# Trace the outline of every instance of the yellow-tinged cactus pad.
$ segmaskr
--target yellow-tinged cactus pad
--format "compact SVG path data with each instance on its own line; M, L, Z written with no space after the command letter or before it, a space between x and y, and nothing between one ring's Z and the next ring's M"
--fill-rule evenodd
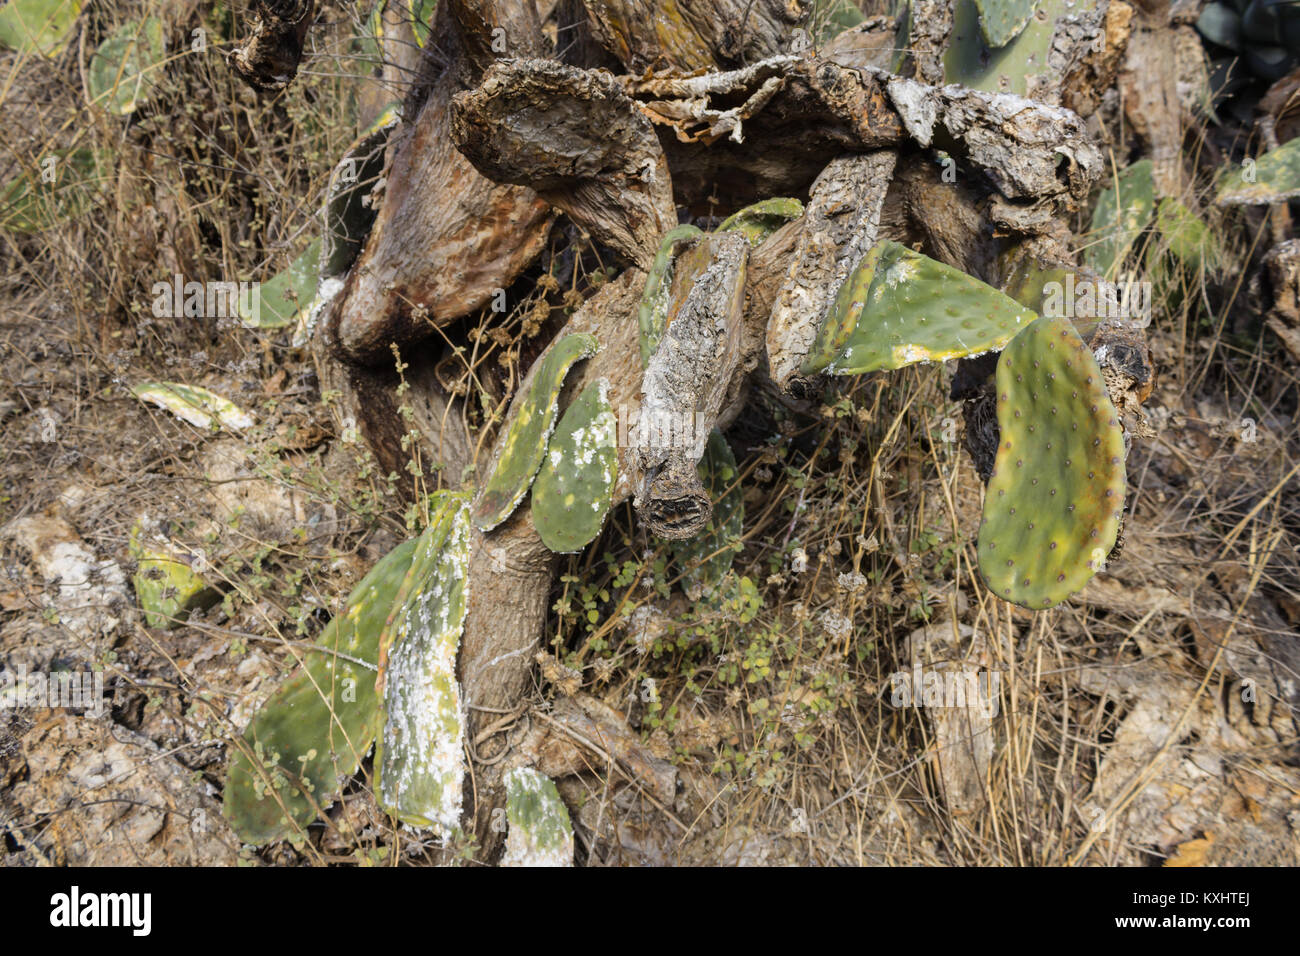
M410 539L383 557L352 591L343 610L330 621L313 650L302 652L303 663L260 709L244 733L242 745L232 745L222 810L243 842L261 844L290 836L313 821L319 808L330 806L342 781L355 773L374 740L382 719L376 685L379 644L391 608L412 561L418 539Z
M805 374L813 374L826 369L843 349L860 318L873 282L877 265L887 243L878 243L869 249L839 289L831 306L820 325L813 345L801 370Z
M997 596L1033 610L1054 606L1080 590L1102 566L1114 546L1122 517L1125 488L1125 457L1122 429L1095 359L1067 318L1042 318L1023 331L1002 352L996 374L997 406L1000 442L986 495L978 545L979 568L986 583Z
M739 483L739 472L733 452L720 431L715 428L710 434L704 453L698 465L698 471L703 487L708 490L713 506L710 518L704 529L693 537L671 542L676 563L681 570L683 587L692 601L709 596L730 570L735 554L735 544L743 535L744 495Z
M1275 149L1268 151L1256 160L1249 160L1238 166L1230 167L1221 177L1217 186L1215 202L1219 205L1261 205L1286 201L1300 196L1300 139L1294 138Z
M141 526L137 523L129 535L129 553L138 566L133 579L133 586L149 627L168 629L176 627L191 610L209 606L220 598L220 590L209 585L196 570L193 557L174 548L156 546L143 539Z
M436 5L436 0L407 0L407 4L415 37L419 46L423 47L427 44L431 31L432 22Z
M548 444L544 461L533 487L531 506L535 528L544 544L557 553L577 553L598 535L611 505L617 474L617 423L608 399L608 381L601 379L586 388L566 411Z
M647 366L666 329L674 264L681 247L703 234L699 228L691 225L683 225L670 230L663 236L650 270L638 309L638 319L642 364Z
M488 531L505 521L527 492L542 462L550 435L556 421L558 396L565 377L575 363L596 353L599 345L594 335L574 332L553 345L539 361L530 387L515 398L510 420L492 473L473 508L473 524L481 530Z
M11 0L0 8L0 45L18 51L23 56L35 54L51 58L61 53L84 4L84 0Z
M871 284L864 298L859 298L861 278L851 274L845 284L853 287L843 303L838 296L819 335L822 341L842 339L844 344L829 364L829 371L843 376L885 369L896 369L923 362L937 362L972 356L1001 348L1038 316L990 286L962 272L889 240L877 252L869 251L858 268L871 272ZM852 324L847 333L834 325ZM873 267L870 260L874 252L878 257Z
M155 17L147 17L142 20L129 22L120 27L101 43L91 61L86 73L87 93L92 103L118 115L128 115L147 99L158 80L166 56L162 21Z
M1122 263L1135 242L1150 222L1155 210L1153 163L1149 160L1142 160L1132 164L1119 173L1099 195L1092 219L1088 246L1085 251L1085 260L1090 267L1103 276L1107 276Z
M717 227L717 232L738 231L754 246L760 245L787 222L800 218L803 214L803 205L799 200L792 198L773 198L758 202L742 209L726 219Z
M445 837L458 827L462 804L464 728L463 706L455 672L457 653L467 608L470 547L469 495L444 491L435 498L432 522L417 542L414 558L382 639L379 686L384 717L376 748L377 802L382 808L408 825L431 828Z
M507 796L506 814L508 826L506 846L500 865L522 867L565 867L573 865L574 843L572 824L567 810L552 780L532 768L518 768L507 772L504 779Z
M221 428L231 431L238 431L252 426L255 422L249 414L228 400L204 388L178 383L155 382L141 384L132 388L132 393L141 400L164 408L183 420L197 427L210 429Z

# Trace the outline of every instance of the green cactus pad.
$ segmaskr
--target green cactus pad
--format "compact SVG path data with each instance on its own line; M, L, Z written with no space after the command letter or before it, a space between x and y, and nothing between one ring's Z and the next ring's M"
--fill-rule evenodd
M1022 32L1033 16L1039 0L974 0L978 9L982 36L990 48L1001 48Z
M841 352L857 325L872 285L878 263L887 243L876 243L862 258L838 291L827 314L819 325L817 335L801 370L802 374L814 374L827 368Z
M529 389L516 397L507 429L493 472L473 508L473 523L481 530L488 531L505 521L526 494L543 459L548 439L556 421L558 396L566 374L577 361L593 356L599 347L595 336L583 333L573 333L556 342L540 360Z
M1088 246L1085 251L1086 264L1104 277L1108 277L1123 261L1134 243L1150 222L1155 209L1153 166L1151 160L1141 160L1125 168L1099 195L1092 219Z
M997 404L1000 442L986 495L978 545L979 566L985 582L997 596L1033 610L1054 606L1080 590L1102 566L1116 541L1126 492L1123 433L1095 358L1066 318L1043 319L1026 328L1002 352L996 374Z
M149 627L166 629L175 628L190 611L209 606L220 598L220 590L209 585L194 569L192 560L175 548L154 546L143 539L141 526L136 524L129 535L129 553L137 565L137 572L133 577L133 586Z
M683 587L689 597L696 600L709 595L723 579L731 568L735 554L732 544L743 535L744 496L738 481L739 472L733 452L719 430L715 429L710 434L698 470L702 485L708 491L713 504L712 514L705 528L694 537L671 542L676 564L681 569Z
M827 367L834 374L849 375L884 369L897 369L921 362L936 362L976 355L1002 347L1037 316L1013 300L977 279L892 241L883 242L859 316L854 317L859 292L855 286L844 304L852 329L844 338L844 345ZM841 303L838 298L827 316L834 321ZM844 332L829 330L822 334L831 340L842 336ZM863 259L862 268L869 268L870 251ZM857 285L852 274L847 283Z
M1050 297L1048 284L1055 283L1064 286L1072 274L1079 278L1079 270L1071 267L1045 265L1031 255L1024 255L1011 268L1005 282L1003 291L1011 298L1037 314L1044 315Z
M243 842L261 844L286 837L309 824L316 816L316 806L329 807L342 781L355 773L380 728L381 714L375 683L380 638L396 595L412 561L418 538L402 543L377 563L350 594L344 610L332 619L317 642L317 650L303 652L304 663L262 706L244 733L245 747L233 747L224 795L224 813Z
M164 408L183 420L197 427L210 429L221 428L231 431L238 431L251 427L255 422L249 414L228 400L204 388L180 383L154 382L141 384L132 388L132 393L142 401Z
M586 388L565 413L549 442L544 462L533 486L531 508L535 527L544 544L555 553L570 553L579 551L597 537L610 507L617 476L617 428L615 416L608 400L608 381L602 378Z
M717 232L738 231L754 246L760 245L787 222L800 218L803 214L803 205L799 200L791 198L774 198L758 202L742 209L726 219L718 226Z
M664 235L652 264L638 309L638 319L642 365L647 365L665 332L671 290L673 266L680 247L703 234L699 228L691 225L682 225L671 230Z
M84 0L11 0L0 8L0 45L18 51L20 56L39 55L51 58L61 53L84 4Z
M573 866L574 841L572 824L567 810L552 780L532 768L519 768L506 772L504 780L507 797L506 814L508 829L506 847L500 865L522 867Z
M1077 17L1095 12L1101 0L1042 0L1037 4L1029 0L956 0L949 43L944 55L945 81L988 92L1006 92L1041 100L1047 91L1059 91L1061 78L1049 61L1059 19L1066 16ZM990 22L983 16L994 2L1008 9L1042 6L1037 16L1032 15L1000 44L989 40ZM993 19L1013 27L1018 18L997 15Z
M318 239L310 242L288 267L266 282L260 283L254 309L241 299L238 310L243 324L246 328L275 329L291 326L301 322L312 305L317 291L322 242Z
M0 230L22 233L34 233L54 227L84 214L96 205L107 185L115 179L114 156L111 150L74 149L58 149L41 155L34 164L6 183L0 194ZM53 176L52 181L46 181L47 172Z
M457 653L467 608L469 580L470 531L468 494L446 492L437 497L432 522L416 544L415 555L403 586L400 607L395 607L385 632L380 658L384 719L376 747L377 803L404 823L433 829L446 836L458 826L462 800L464 728L463 709L455 672Z
M1176 198L1167 197L1160 200L1156 213L1156 227L1162 239L1162 247L1189 269L1197 270L1203 267L1212 272L1217 272L1224 257L1222 247L1214 231L1188 206Z
M101 43L91 61L86 74L87 92L92 103L118 115L127 115L133 112L151 93L166 56L162 23L157 17L147 17L142 20L128 23L120 27Z
M1219 179L1215 201L1218 205L1264 205L1286 201L1300 196L1300 138L1293 138L1277 148L1265 153L1257 159L1228 167Z
M414 35L419 46L425 46L431 33L432 22L436 5L436 0L407 0L407 5L413 28Z

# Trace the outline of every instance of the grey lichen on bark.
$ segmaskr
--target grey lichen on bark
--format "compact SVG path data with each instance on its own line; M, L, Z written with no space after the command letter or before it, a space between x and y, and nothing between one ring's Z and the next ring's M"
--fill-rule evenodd
M786 277L772 310L766 333L769 375L783 389L802 398L814 388L814 382L799 374L822 321L835 298L836 292L878 237L882 209L898 157L896 152L886 150L862 155L849 155L832 161L814 183L802 222L802 228Z
M702 530L712 512L712 503L698 476L697 467L709 432L716 423L741 361L744 300L749 243L740 234L732 232L703 236L695 249L701 268L679 268L666 331L645 370L636 440L641 479L634 501L641 519L655 536L670 539L690 537Z

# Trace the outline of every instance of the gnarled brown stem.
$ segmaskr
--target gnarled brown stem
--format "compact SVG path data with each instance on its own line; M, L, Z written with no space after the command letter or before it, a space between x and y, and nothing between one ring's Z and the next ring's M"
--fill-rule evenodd
M315 11L315 0L255 0L256 19L246 44L232 51L230 61L237 74L256 89L266 91L283 89L295 78L302 55L304 41Z

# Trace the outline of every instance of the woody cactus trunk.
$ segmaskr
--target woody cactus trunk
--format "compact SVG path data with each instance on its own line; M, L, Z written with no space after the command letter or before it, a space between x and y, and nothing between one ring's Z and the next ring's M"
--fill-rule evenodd
M687 542L718 523L698 463L756 388L782 389L791 402L822 394L836 375L875 374L917 362L959 361L952 398L965 400L968 445L986 479L996 470L980 553L1031 562L1038 548L1052 547L1052 584L984 569L998 596L1041 609L1079 589L1115 539L1123 507L1123 417L1151 388L1141 328L1115 321L1035 331L1045 276L1097 277L1077 266L1070 220L1106 172L1083 116L1113 79L1133 11L1118 0L1100 0L1082 16L1035 22L1051 39L1053 75L1068 78L1069 104L1056 85L1033 98L948 82L943 58L954 24L952 0L925 0L899 22L876 16L837 36L809 36L814 3L797 0L445 0L437 4L387 2L374 37L384 53L376 87L401 90L401 122L388 138L374 218L351 263L331 262L308 324L324 384L343 389L362 432L384 469L404 473L414 451L455 491L468 493L463 622L455 668L474 785L463 788L462 822L489 861L500 858L504 838L490 822L507 797L507 776L548 758L552 777L585 763L555 756L582 734L513 733L541 643L556 556L593 541L609 508L630 498L642 527L658 538ZM462 320L503 300L560 238L600 259L604 281L561 322L541 326L550 343L528 352L532 366L506 389L500 415L476 416L442 372L472 350ZM233 64L258 89L278 90L292 81L315 5L259 0L250 39ZM691 421L693 441L627 441L622 416L640 424ZM1037 6L1031 0L984 32L985 44L1015 36ZM1044 451L1029 419L1046 412L1036 387L1056 401ZM1080 525L1061 496L1097 492ZM1021 463L1042 460L1056 483L1040 489ZM392 97L364 93L366 130ZM722 442L704 476L731 455ZM1011 342L1015 359L990 365ZM1076 460L1097 447L1102 465Z

